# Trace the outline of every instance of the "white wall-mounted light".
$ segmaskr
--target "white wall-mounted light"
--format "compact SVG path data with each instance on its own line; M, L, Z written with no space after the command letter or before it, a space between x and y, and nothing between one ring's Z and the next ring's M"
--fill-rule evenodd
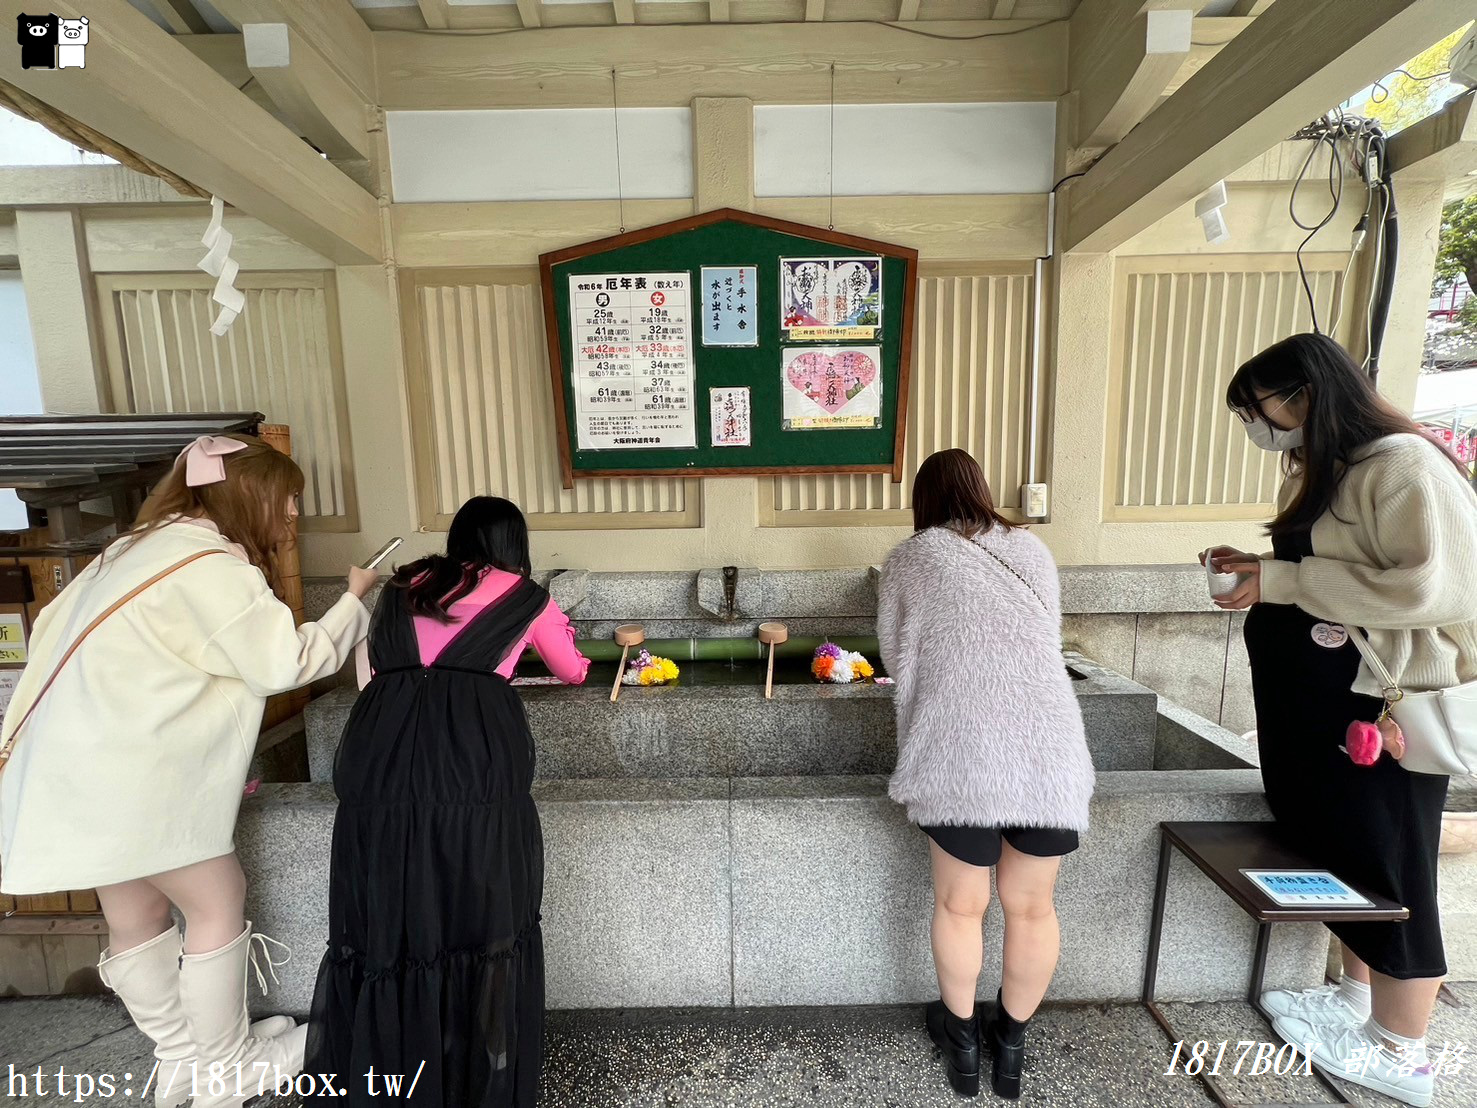
M1226 241L1231 237L1223 210L1228 203L1228 195L1224 180L1220 181L1198 199L1195 208L1196 215L1201 219L1207 243L1218 244Z

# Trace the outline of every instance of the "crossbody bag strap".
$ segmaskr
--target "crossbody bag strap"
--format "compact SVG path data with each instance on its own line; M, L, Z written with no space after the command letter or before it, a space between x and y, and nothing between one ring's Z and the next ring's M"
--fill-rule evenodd
M1037 591L1024 576L995 552L977 543L951 528L944 528L955 535L974 549L988 555L1022 583L1037 601L1047 615L1051 617L1051 610Z
M1384 695L1387 703L1394 703L1403 698L1404 694L1398 683L1375 652L1365 636L1358 628L1345 624L1345 628L1354 644L1381 682Z
M112 604L92 621L73 642L42 686L0 750L0 773L6 767L18 735L64 667L86 638L111 616L139 595L175 572L200 559L215 554L228 553L220 550L210 550L197 553L172 565L135 587Z

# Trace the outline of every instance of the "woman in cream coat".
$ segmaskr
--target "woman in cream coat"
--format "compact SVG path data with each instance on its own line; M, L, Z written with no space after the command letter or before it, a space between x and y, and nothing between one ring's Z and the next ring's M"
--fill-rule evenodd
M1226 610L1250 609L1244 632L1252 673L1261 770L1269 807L1286 838L1336 875L1408 907L1409 919L1398 923L1356 922L1329 925L1342 945L1343 979L1339 986L1270 992L1261 997L1279 1035L1337 1076L1417 1106L1431 1103L1435 1073L1426 1052L1425 1033L1446 966L1437 889L1437 858L1448 778L1402 768L1398 736L1373 765L1356 765L1343 747L1351 723L1374 723L1384 709L1381 682L1361 656L1349 629L1362 629L1373 651L1405 690L1443 690L1477 679L1477 499L1460 464L1378 394L1366 375L1334 339L1301 333L1275 344L1241 366L1226 395L1255 445L1284 454L1286 478L1271 525L1272 553L1259 557L1222 546L1206 552L1215 569L1241 575L1239 588L1216 602Z
M99 971L156 1046L156 1103L172 1108L193 1095L196 1108L234 1105L301 1067L306 1029L280 1017L248 1028L244 984L253 935L243 916L245 880L233 850L233 830L267 697L334 673L367 631L368 615L361 598L376 578L371 571L351 570L350 591L317 622L296 627L292 611L274 594L275 551L286 539L304 478L292 460L254 438L219 437L197 440L144 504L137 525L64 590L37 620L28 664L0 732L4 772L0 779L0 892L26 895L96 886L111 937ZM111 606L157 576L87 634L85 630ZM186 925L183 948L170 905L179 907Z

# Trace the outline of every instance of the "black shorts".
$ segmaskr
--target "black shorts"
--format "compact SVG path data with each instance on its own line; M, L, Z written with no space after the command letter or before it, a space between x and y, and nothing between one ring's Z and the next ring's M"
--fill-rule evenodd
M1059 857L1076 850L1080 844L1077 831L1051 828L990 828L960 825L919 826L940 848L953 857L970 865L990 867L999 863L1003 848L1002 843L1007 842L1017 851L1039 857Z

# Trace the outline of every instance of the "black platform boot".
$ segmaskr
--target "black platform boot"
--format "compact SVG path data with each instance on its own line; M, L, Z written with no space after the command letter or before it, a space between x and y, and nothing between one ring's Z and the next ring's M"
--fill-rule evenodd
M1003 1099L1018 1099L1021 1095L1027 1021L1017 1021L1004 1008L1001 994L997 991L997 1000L985 1025L982 1037L985 1048L992 1055L992 1080L994 1092Z
M943 1053L950 1084L957 1094L972 1097L978 1095L980 1084L980 1024L978 1012L967 1020L961 1019L949 1011L941 999L928 1004L925 1011L925 1022L932 1041Z

